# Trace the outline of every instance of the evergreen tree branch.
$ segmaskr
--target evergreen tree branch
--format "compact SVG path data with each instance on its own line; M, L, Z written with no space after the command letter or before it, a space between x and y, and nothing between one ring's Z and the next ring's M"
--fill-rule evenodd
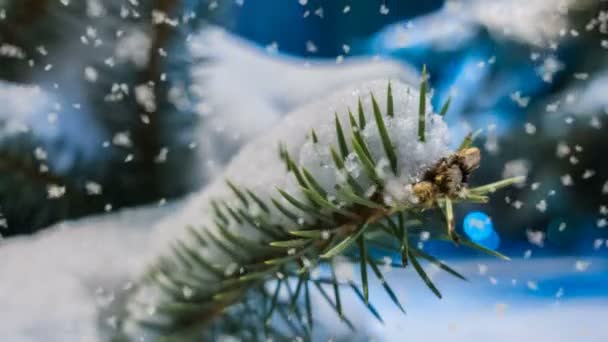
M500 253L488 250L459 236L455 231L453 205L458 203L485 201L487 193L522 180L512 179L472 189L467 184L470 175L480 164L480 152L467 142L451 156L442 158L428 168L421 179L410 185L414 200L387 200L385 196L390 187L381 171L381 165L386 162L395 176L399 173L394 139L386 128L394 110L392 91L390 84L384 114L372 93L373 121L381 141L383 156L373 155L370 139L362 132L367 122L349 115L351 128L349 136L337 115L335 119L336 140L333 146L315 146L331 150L335 169L343 171L348 160L353 154L357 157L365 178L373 187L364 186L361 180L348 176L333 189L324 188L311 172L294 160L286 149L278 146L281 159L299 187L299 193L292 193L280 188L267 200L246 187L228 180L225 185L233 195L228 199L214 199L212 203L214 226L189 229L190 237L178 240L170 255L164 255L150 269L140 284L142 291L135 294L153 298L153 315L146 311L147 305L131 300L123 331L129 331L129 324L154 326L160 337L187 339L214 335L214 327L223 332L233 319L243 319L245 313L239 304L253 300L269 310L262 314L263 319L248 322L268 336L275 336L269 330L274 315L282 307L294 313L300 309L297 303L304 302L302 314L292 332L311 334L314 317L310 303L310 292L315 288L348 327L355 328L341 310L340 292L345 287L351 288L363 301L373 315L382 320L379 314L369 301L369 273L379 279L386 293L400 310L405 311L368 249L379 241L388 241L387 250L401 255L401 268L411 264L424 282L440 298L440 293L419 263L419 258L430 261L454 276L463 279L459 273L435 258L414 247L412 241L420 232L420 222L428 212L441 211L445 219L445 228L436 228L431 237L439 239L448 239L456 243L504 258ZM341 254L361 264L361 286L338 277L334 271L327 279L313 277L312 272L318 265L331 264ZM423 145L430 139L425 136L426 107L426 76L422 84L418 138ZM281 300L278 295L280 288L298 283L294 292L289 291L288 300ZM218 263L216 258L206 253L212 247L229 259ZM313 144L320 145L317 135L313 133L308 137ZM337 197L327 195L336 190ZM255 335L254 340L265 335ZM333 290L333 297L327 292Z

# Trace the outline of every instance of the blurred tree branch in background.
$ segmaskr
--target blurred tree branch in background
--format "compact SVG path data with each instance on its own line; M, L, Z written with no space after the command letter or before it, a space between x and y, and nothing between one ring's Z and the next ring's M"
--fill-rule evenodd
M26 0L0 2L0 8L5 17L0 22L0 44L5 52L0 54L0 89L13 104L0 110L0 154L4 157L0 164L0 212L9 226L0 231L3 236L33 232L56 221L129 206L156 202L185 194L201 184L201 177L193 174L192 167L198 158L197 151L191 147L193 133L183 135L187 131L193 132L199 119L186 108L177 109L168 96L176 81L183 82L189 72L184 38L209 18L210 14L191 15L204 2L173 0L156 0L139 4L122 0L104 1L95 0L71 1ZM48 194L52 186L61 187L61 195L51 199ZM46 156L39 161L34 154L38 150ZM25 108L27 113L16 113L14 106ZM21 128L16 131L10 128L16 124Z
M140 153L138 160L138 174L148 173L148 175L151 179L155 179L160 183L158 172L158 154L161 153L161 148L165 147L160 139L162 127L159 116L164 114L159 112L159 107L156 105L148 106L140 103L137 110L141 113L145 113L146 119L145 123L140 121L134 126L134 144L139 149ZM153 25L150 36L152 40L151 47L148 54L148 64L146 68L138 73L137 78L141 85L147 84L152 90L154 94L154 98L163 102L167 95L167 90L166 82L161 81L161 75L163 72L163 64L161 52L167 45L172 34L176 30L173 26L163 23ZM181 1L179 0L155 0L152 8L168 16L175 11ZM151 196L161 198L165 194L159 192ZM155 190L161 190L158 186Z

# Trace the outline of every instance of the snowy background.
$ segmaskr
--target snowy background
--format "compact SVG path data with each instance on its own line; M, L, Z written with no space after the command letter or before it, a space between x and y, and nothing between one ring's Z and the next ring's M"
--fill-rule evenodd
M427 243L425 249L447 260L471 279L467 284L437 273L433 276L445 297L438 301L411 272L393 271L388 278L406 303L407 317L394 310L386 297L373 298L384 313L386 324L380 325L353 302L352 311L362 328L358 337L383 341L451 339L473 341L522 339L544 341L606 341L608 333L602 323L608 318L608 203L608 164L602 155L608 139L604 131L608 109L608 2L601 0L480 0L407 2L371 0L343 1L301 0L272 1L136 0L0 0L0 315L0 338L9 341L103 341L105 330L113 327L112 303L121 300L121 291L149 260L152 226L172 220L189 199L222 174L224 165L250 140L270 130L287 114L336 89L370 79L389 78L417 85L423 63L429 69L433 105L437 108L451 95L452 105L447 118L455 145L467 132L481 130L476 144L482 149L483 162L473 181L478 184L513 175L527 175L526 186L497 194L490 205L459 207L457 228L480 243L513 257L513 262L499 262L441 244ZM346 332L336 321L337 338Z

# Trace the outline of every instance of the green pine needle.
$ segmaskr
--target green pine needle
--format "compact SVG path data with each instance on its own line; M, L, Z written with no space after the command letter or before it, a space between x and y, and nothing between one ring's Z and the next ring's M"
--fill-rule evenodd
M361 101L361 100L359 97L358 104L358 112L359 122L359 126L361 129L365 129L366 125L366 119L364 113L363 107Z
M342 158L342 159L346 159L349 153L342 127L337 113L335 113L335 120L336 132L338 143L339 148Z
M299 224L299 217L283 206L280 202L275 199L271 199L271 201L276 208L285 216L289 218L292 221L297 224Z
M231 182L227 180L226 182L229 187L235 194L238 198L243 204L246 209L249 205L249 201L247 199L247 198L243 192L239 189Z
M451 102L451 97L448 97L447 101L445 102L440 111L439 115L443 117L446 115L449 109Z
M390 164L393 174L397 175L397 158L395 148L391 141L390 136L388 132L378 105L373 95L371 95L372 100L374 116L383 145L386 154ZM391 102L391 112L392 110L392 97L390 97ZM393 113L388 116L393 116ZM389 88L390 91L390 85Z
M417 249L413 248L415 249L412 249L412 253L417 257L423 258L424 259L430 262L453 276L465 281L469 280L461 274L450 267L433 256L430 255L426 253L421 250Z
M314 129L311 132L311 137L314 144L315 142L315 144L319 142L317 135Z
M324 232L323 230L297 230L288 232L292 235L305 238L315 239L320 238L323 236Z
M259 207L266 213L270 213L270 209L269 208L259 197L249 190L246 190L248 194Z
M357 296L365 305L373 316L381 323L385 323L384 322L381 316L376 308L370 303L366 300L364 295L356 284L352 282L349 282L349 285L353 291Z
M387 116L390 117L394 117L394 103L393 99L391 82L389 81L388 85L387 94Z
M329 259L336 256L336 255L340 254L354 243L370 226L369 224L364 224L356 230L356 233L350 235L335 246L329 250L319 256L324 259Z
M329 296L325 290L322 286L318 281L313 281L314 284L325 300L336 312L338 316L352 331L356 330L352 322L345 317L341 312L341 308L339 307L337 303L334 303ZM337 297L338 299L339 301L339 297Z
M352 141L352 145L355 152L360 161L367 176L377 184L382 186L383 181L378 175L375 168L375 164L369 155L358 141L357 139L353 138Z
M290 310L291 312L295 312L297 310L297 306L296 306L300 293L303 284L306 280L306 274L301 274L298 278L298 283L297 281L296 289L290 301Z
M468 148L472 145L474 138L472 133L468 133L465 137L458 149L460 151L464 150L464 149Z
M388 284L385 279L380 270L375 262L371 262L369 263L376 276L381 283L387 293L396 306L404 313L405 313L405 309L403 307L392 289Z
M360 265L361 281L363 290L363 294L366 304L369 303L369 290L367 270L368 256L364 237L360 236L357 240L360 255Z
M502 188L510 186L514 184L518 184L524 182L526 178L522 176L518 176L520 177L515 177L507 179L502 180L497 182L474 188L470 189L469 192L479 195L487 194L488 193L492 193Z
M302 170L305 180L307 184L308 188L317 193L319 196L324 197L328 194L327 193L323 188L315 179L312 175L307 169L303 168Z
M460 243L470 248L475 249L485 254L493 256L507 261L511 260L510 258L506 256L501 253L487 248L471 241L465 240L461 240Z
M314 207L301 202L286 192L280 189L276 189L282 196L285 200L298 209L305 213L320 219L327 219L327 217L321 213ZM296 213L292 215L297 216Z
M372 209L384 209L385 207L375 202L365 198L358 195L354 192L348 187L343 186L338 188L338 195L343 199L351 203L355 203Z
M336 300L336 309L340 317L343 317L342 307L340 293L337 277L336 276L335 267L333 263L330 263L330 266L332 278L332 284L334 292L334 296Z
M410 251L409 242L409 238L407 226L404 222L403 214L401 212L398 216L398 228L401 234L401 244L400 253L402 257L402 264L405 268L408 264L409 255Z
M307 239L305 238L303 239L298 239L279 241L274 241L269 243L269 245L273 247L288 248L293 248L300 247L309 243L311 239Z
M277 304L280 290L283 283L283 279L279 279L276 286L274 293L272 297L271 304L267 314L265 318L264 323L268 325L269 324Z
M423 68L422 76L422 80L420 88L419 114L419 118L418 135L420 143L426 141L425 133L426 115L426 104L427 82L427 78L426 64Z
M309 281L304 282L305 293L305 297L306 309L308 326L311 330L313 326L313 320L312 307L310 298Z
M357 126L357 123L354 117L350 111L349 112L349 118L351 126L352 134L351 140L356 140L359 145L361 149L368 158L373 161L373 158L371 153L368 148L366 143L365 140L361 134L361 131L359 126Z
M409 250L409 259L414 268L421 278L425 283L430 290L439 298L443 298L440 292L429 277L418 261L416 257L412 252L413 251Z

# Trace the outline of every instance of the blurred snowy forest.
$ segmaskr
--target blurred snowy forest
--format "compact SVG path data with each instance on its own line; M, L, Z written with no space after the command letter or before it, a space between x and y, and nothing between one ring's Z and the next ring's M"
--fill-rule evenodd
M192 128L197 121L192 109L185 106L189 59L184 46L187 32L194 32L203 18L177 26L166 15L171 12L187 15L176 1L135 2L131 1L34 1L3 2L0 32L2 51L0 95L4 104L1 110L1 210L6 222L2 235L30 233L59 220L175 197L184 194L202 181L191 174L195 149L189 145L194 141Z
M24 1L6 1L1 4L0 55L2 59L0 97L5 104L0 111L2 124L0 198L3 236L31 233L60 220L147 203L163 203L169 199L179 197L200 187L231 157L242 135L252 136L256 129L269 126L270 122L312 93L367 75L399 74L397 65L387 66L383 72L367 66L349 76L349 68L337 68L337 74L327 77L324 88L313 85L326 70L333 71L333 61L326 62L316 71L306 72L297 68L303 61L286 62L282 70L295 73L284 80L264 80L263 71L275 72L276 63L267 64L253 46L241 50L243 43L233 37L228 42L210 33L200 34L201 28L212 23L234 28L238 11L241 17L258 10L259 5L245 5L238 2L180 1L63 1L30 0ZM241 122L239 131L224 133L224 121ZM293 85L286 94L284 86L291 81ZM206 117L218 117L202 125ZM258 72L253 79L245 75ZM259 113L245 113L254 109Z

